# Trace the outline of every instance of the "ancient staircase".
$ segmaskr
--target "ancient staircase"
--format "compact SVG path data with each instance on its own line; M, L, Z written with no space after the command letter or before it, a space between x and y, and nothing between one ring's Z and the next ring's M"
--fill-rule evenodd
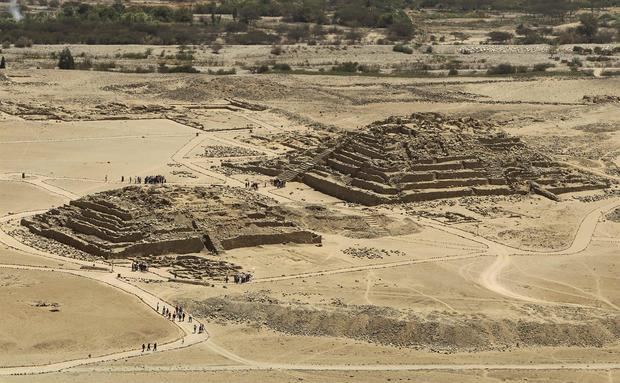
M317 165L337 149L341 146L339 145L334 146L334 147L326 149L322 151L318 154L314 156L309 160L304 162L299 166L291 169L288 169L283 172L279 174L277 178L283 181L287 182L293 180L301 174L305 173Z
M380 236L389 236L389 232L385 229L385 227L378 222L376 216L367 216L365 217L364 218L365 222L370 226L371 230L378 234Z

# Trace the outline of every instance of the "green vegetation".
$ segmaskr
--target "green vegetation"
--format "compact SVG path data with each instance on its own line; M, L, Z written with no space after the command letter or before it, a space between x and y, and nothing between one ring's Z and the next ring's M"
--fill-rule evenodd
M305 42L312 46L325 39L327 34L335 35L334 45L343 43L356 44L363 38L362 28L382 28L386 36L385 43L408 42L416 35L416 27L409 14L419 15L419 8L433 8L440 11L426 12L423 17L429 18L454 17L486 17L490 11L517 11L527 14L522 20L532 20L535 15L559 23L568 15L574 17L578 9L597 9L616 5L620 7L620 0L217 0L207 0L203 3L183 3L177 6L157 5L126 5L120 0L110 3L83 3L78 0L69 0L61 4L56 0L39 0L46 3L50 12L27 13L22 21L16 22L8 13L0 14L0 29L3 41L24 47L34 44L153 44L172 45L177 44L212 45L214 54L219 51L215 42L220 38L230 44L254 45L259 44L274 45ZM607 43L615 37L620 21L613 15L594 16L590 13L582 13L580 26L559 34L557 41L561 43ZM508 32L494 31L489 33L489 41L496 43L505 43L512 40L516 43L528 44L553 42L551 28L539 27L535 21L532 26L520 25L516 31L517 38ZM285 23L270 27L256 22L265 16L282 18ZM455 39L463 41L468 37L464 32L451 32Z
M505 43L511 40L514 36L513 34L509 32L497 31L492 31L487 34L489 38L490 41L498 43Z
M120 53L115 55L116 58L133 59L147 59L152 53L152 48L148 48L143 52L128 52L120 54Z
M508 63L502 63L491 67L487 70L487 74L492 75L506 75L519 73L523 73L527 72L527 67L523 66L514 66Z
M21 38L37 44L176 44L211 44L220 36L224 34L227 42L234 44L279 44L283 38L295 42L319 38L324 32L320 25L329 23L353 27L375 27L386 28L389 35L396 39L407 39L413 37L414 25L403 10L412 4L408 1L396 0L229 0L180 7L164 6L136 5L126 6L119 0L111 4L96 4L67 1L49 13L27 13L24 20L16 22L7 14L0 15L0 29L5 40L15 44ZM281 16L285 21L311 23L318 23L317 28L311 30L309 26L290 27L275 34L259 30L252 25L262 16ZM360 40L361 34L352 31L347 38L352 41ZM222 19L222 14L231 14L233 19Z
M232 68L228 70L223 69L219 69L215 71L209 69L208 72L208 74L213 75L232 75L236 74L236 69L234 68Z
M160 73L199 73L200 71L195 68L190 64L187 64L175 66L168 66L164 63L160 64L157 71Z
M535 64L532 69L533 72L545 72L547 69L555 67L555 65L550 63L537 63L539 64Z
M73 57L69 48L64 48L60 53L59 55L58 68L64 70L71 70L76 68L75 62Z
M399 52L407 54L411 54L413 53L413 49L411 47L404 45L400 44L396 44L395 46L394 44L393 51L395 52Z
M286 72L291 71L291 67L289 64L283 63L277 63L272 66L273 70L276 71Z

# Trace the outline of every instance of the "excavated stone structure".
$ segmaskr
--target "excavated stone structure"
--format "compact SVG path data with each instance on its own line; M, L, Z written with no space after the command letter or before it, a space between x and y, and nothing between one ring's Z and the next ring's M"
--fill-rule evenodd
M557 163L550 158L529 148L518 137L513 137L482 121L469 118L451 118L435 113L416 113L407 118L394 117L373 124L358 132L349 132L312 150L290 153L285 157L265 162L258 162L232 166L276 176L284 181L299 180L319 191L346 201L367 205L435 200L454 197L500 195L534 192L547 196L570 192L606 188L607 184L600 179Z
M133 186L87 196L45 213L22 219L21 223L33 233L49 238L91 254L108 258L121 258L150 255L198 253L206 248L215 253L235 248L282 243L321 243L321 237L312 232L301 229L285 219L285 212L279 208L276 202L249 190L221 186L205 187L192 187L159 185L155 186Z

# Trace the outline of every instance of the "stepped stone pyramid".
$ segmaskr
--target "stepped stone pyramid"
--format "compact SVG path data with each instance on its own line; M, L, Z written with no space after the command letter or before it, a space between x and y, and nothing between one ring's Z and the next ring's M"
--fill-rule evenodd
M312 232L301 229L285 218L286 212L279 207L275 201L249 190L222 186L195 187L159 185L155 186L132 186L121 189L94 194L71 202L67 205L52 209L45 213L22 219L21 223L34 233L60 242L91 254L108 258L120 258L147 255L178 254L195 253L207 250L217 253L236 248L279 243L321 243L321 237Z
M557 194L609 187L606 182L601 179L558 163L549 157L528 147L519 138L510 136L490 124L471 118L452 118L436 113L417 113L407 117L393 117L374 123L359 131L343 133L322 143L314 149L292 152L274 160L227 165L243 170L256 171L288 181L298 180L326 194L348 201L365 205L436 200L445 198L469 196L508 195L533 191L555 199Z

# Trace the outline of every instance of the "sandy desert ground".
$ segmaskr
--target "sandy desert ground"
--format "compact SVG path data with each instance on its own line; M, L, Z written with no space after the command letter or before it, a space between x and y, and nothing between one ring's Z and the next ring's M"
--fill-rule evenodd
M620 78L554 76L535 78L502 77L414 78L278 74L233 76L136 74L20 69L8 70L0 88L0 303L4 310L0 340L0 382L127 382L166 381L383 382L387 381L462 382L612 382L620 380L620 272L618 258L620 242L620 192L620 117L618 101L590 103L583 96L620 96ZM290 151L296 137L322 137L341 130L355 132L374 121L418 112L435 112L487 121L568 167L607 180L609 188L564 194L558 203L536 194L459 198L376 206L353 205L292 180L282 190L269 184L270 176L233 171L221 164L274 159ZM237 248L216 256L202 252L199 257L225 260L253 274L250 283L234 284L217 279L191 283L171 279L171 269L152 267L149 273L132 272L127 262L82 257L57 243L33 235L19 225L20 220L91 194L129 186L129 176L164 175L169 185L242 187L247 179L258 182L257 195L271 198L290 212L290 218L322 236L322 245L291 243ZM194 334L190 323L166 321L154 309L181 304L207 329L205 334ZM222 54L223 60L245 60L262 47ZM513 53L520 60L542 60L547 52ZM261 106L260 110L230 106L230 98ZM140 346L146 342L160 344L159 351L141 353ZM105 55L117 48L81 47ZM368 57L386 47L362 47ZM321 52L309 58L317 63L328 58ZM311 215L312 206L320 206L328 211Z

